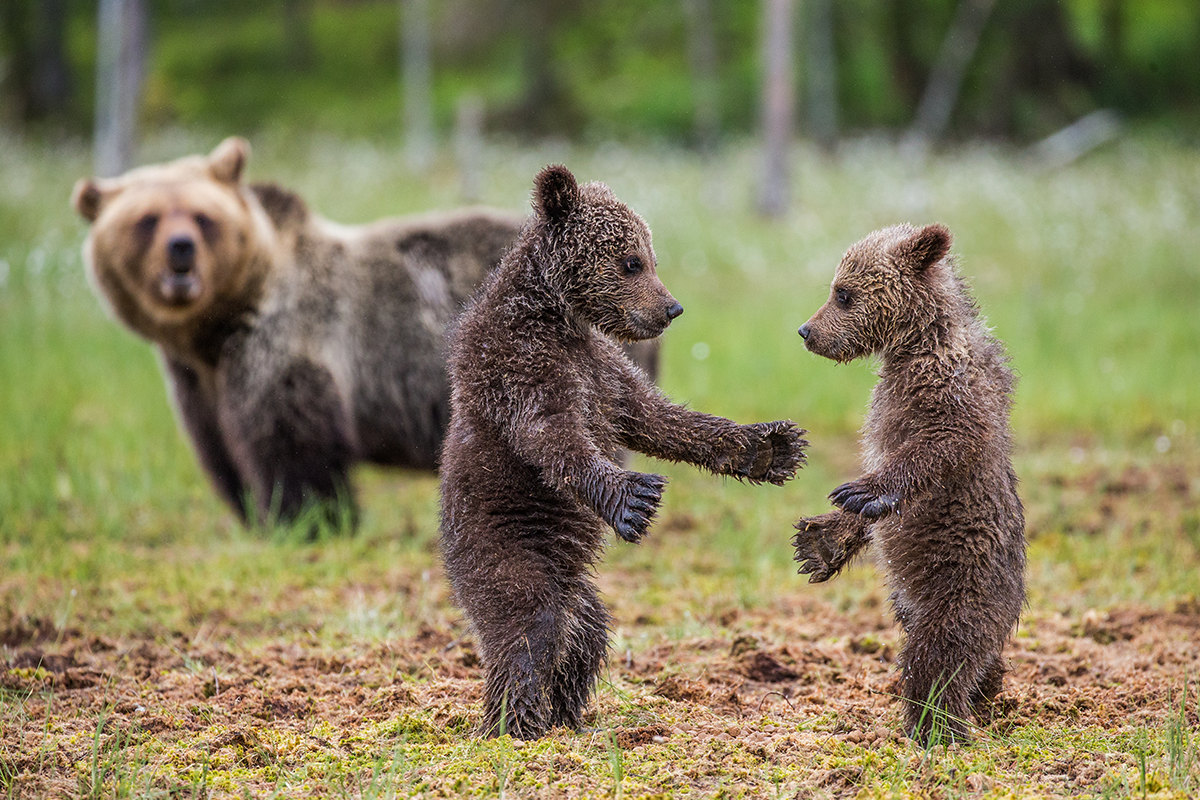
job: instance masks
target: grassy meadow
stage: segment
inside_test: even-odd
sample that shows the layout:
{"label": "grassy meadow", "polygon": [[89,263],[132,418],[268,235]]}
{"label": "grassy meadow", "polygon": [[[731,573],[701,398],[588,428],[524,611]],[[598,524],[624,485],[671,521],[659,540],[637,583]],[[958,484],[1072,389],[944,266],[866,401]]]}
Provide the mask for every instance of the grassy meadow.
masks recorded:
{"label": "grassy meadow", "polygon": [[[597,572],[616,616],[612,662],[587,730],[527,744],[471,739],[480,675],[460,613],[452,606],[436,555],[437,482],[429,475],[362,468],[356,475],[364,513],[358,534],[307,542],[290,530],[243,530],[211,492],[173,418],[152,349],[109,319],[85,280],[79,250],[86,228],[67,205],[72,183],[91,169],[82,143],[43,144],[0,135],[0,476],[0,791],[9,796],[533,796],[1188,797],[1200,792],[1198,683],[1200,659],[1200,151],[1136,135],[1065,169],[1048,173],[1011,150],[973,146],[915,164],[884,140],[849,141],[832,157],[801,144],[794,153],[796,203],[782,221],[765,221],[752,212],[760,163],[753,147],[731,146],[709,159],[666,147],[489,144],[479,202],[510,209],[527,208],[531,176],[546,162],[565,162],[581,180],[604,180],[652,226],[661,277],[686,310],[665,336],[661,384],[674,399],[746,422],[791,417],[810,431],[810,464],[787,488],[753,487],[642,459],[637,464],[672,477],[657,525],[641,547],[614,541]],[[880,573],[867,561],[825,585],[805,584],[790,559],[791,522],[827,508],[826,492],[856,474],[856,436],[874,378],[869,363],[839,366],[807,354],[795,330],[823,301],[842,250],[872,229],[900,221],[949,224],[963,270],[1021,377],[1014,422],[1030,546],[1028,614],[1015,638],[1004,712],[971,746],[923,750],[897,735],[900,709],[886,697],[897,639]],[[410,170],[397,146],[277,133],[256,138],[248,175],[298,189],[322,215],[347,223],[462,204],[461,179],[449,150],[423,175]],[[221,136],[168,132],[143,144],[143,163],[211,149]],[[261,703],[253,713],[228,705],[238,692]]]}

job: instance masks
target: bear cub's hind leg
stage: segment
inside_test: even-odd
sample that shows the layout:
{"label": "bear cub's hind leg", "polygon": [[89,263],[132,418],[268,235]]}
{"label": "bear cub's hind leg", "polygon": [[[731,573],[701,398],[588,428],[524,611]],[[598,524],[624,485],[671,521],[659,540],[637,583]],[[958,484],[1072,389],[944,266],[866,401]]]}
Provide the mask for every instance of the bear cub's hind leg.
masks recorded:
{"label": "bear cub's hind leg", "polygon": [[582,715],[606,657],[609,616],[589,580],[581,577],[562,580],[552,577],[553,568],[524,576],[541,587],[532,596],[519,591],[503,591],[501,596],[477,599],[512,612],[507,620],[494,619],[492,614],[476,618],[475,627],[485,654],[486,678],[482,734],[493,737],[507,734],[520,739],[536,739],[555,725],[578,729],[582,723]]}

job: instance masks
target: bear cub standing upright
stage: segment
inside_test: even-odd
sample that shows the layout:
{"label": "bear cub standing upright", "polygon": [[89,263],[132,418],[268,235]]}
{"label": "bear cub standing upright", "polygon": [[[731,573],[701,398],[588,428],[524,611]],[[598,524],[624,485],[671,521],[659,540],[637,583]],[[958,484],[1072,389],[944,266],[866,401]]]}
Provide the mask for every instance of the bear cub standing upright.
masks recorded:
{"label": "bear cub standing upright", "polygon": [[795,558],[813,583],[828,580],[871,541],[876,541],[892,590],[892,605],[906,638],[899,660],[907,733],[922,742],[968,738],[967,719],[972,711],[980,719],[1003,685],[1002,649],[1017,623],[1024,601],[1025,542],[1023,512],[1011,463],[1010,411],[1014,381],[1002,343],[990,334],[949,252],[952,236],[946,227],[900,225],[877,231],[850,248],[837,268],[829,300],[799,330],[809,351],[842,363],[875,353],[883,359],[864,429],[865,476],[836,488],[830,496],[838,510],[796,523]]}
{"label": "bear cub standing upright", "polygon": [[556,724],[576,728],[607,654],[609,617],[590,575],[602,549],[606,524],[626,541],[636,542],[645,534],[659,504],[666,478],[622,469],[615,460],[621,447],[664,459],[687,462],[750,481],[780,484],[793,477],[803,460],[801,431],[788,421],[743,425],[671,404],[607,337],[628,341],[657,337],[683,310],[657,278],[649,227],[602,183],[578,184],[565,166],[547,166],[534,180],[534,217],[451,332],[450,359],[452,417],[442,457],[442,551],[453,589],[477,636],[486,676],[483,733],[536,739]]}

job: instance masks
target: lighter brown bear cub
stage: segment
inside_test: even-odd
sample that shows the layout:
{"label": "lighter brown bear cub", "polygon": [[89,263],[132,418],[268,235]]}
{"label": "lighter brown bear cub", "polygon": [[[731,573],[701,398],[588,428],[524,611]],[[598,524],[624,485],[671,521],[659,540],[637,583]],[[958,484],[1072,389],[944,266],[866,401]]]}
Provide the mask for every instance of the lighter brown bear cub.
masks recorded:
{"label": "lighter brown bear cub", "polygon": [[839,510],[797,522],[796,559],[813,583],[828,580],[873,540],[892,589],[891,601],[906,638],[899,660],[907,733],[926,744],[947,739],[968,739],[968,716],[982,717],[1003,684],[1002,648],[1017,623],[1024,601],[1025,545],[1023,511],[1012,466],[1009,417],[1014,381],[1002,344],[989,333],[949,253],[951,234],[942,224],[921,229],[902,224],[873,233],[849,249],[837,267],[830,298],[799,331],[810,351],[842,363],[875,353],[883,360],[864,430],[865,475],[832,491],[830,497]]}
{"label": "lighter brown bear cub", "polygon": [[240,179],[250,151],[245,140],[230,137],[210,154],[139,168],[117,178],[81,180],[74,190],[73,205],[92,226],[83,250],[94,285],[120,321],[157,346],[181,422],[220,496],[243,518],[291,520],[310,507],[337,513],[350,497],[348,471],[357,461],[433,470],[449,415],[449,390],[445,373],[444,328],[515,238],[522,222],[518,216],[480,210],[388,220],[362,226],[336,226],[311,213],[298,196],[270,184],[246,185]]}
{"label": "lighter brown bear cub", "polygon": [[452,422],[443,448],[441,549],[454,591],[477,636],[486,676],[482,732],[535,739],[556,725],[577,727],[607,654],[609,617],[590,575],[603,547],[606,526],[631,543],[644,536],[660,502],[666,478],[622,469],[615,459],[620,447],[700,466],[719,474],[778,485],[793,477],[803,460],[801,431],[787,421],[747,425],[689,410],[668,401],[609,339],[640,340],[658,336],[683,310],[659,280],[648,226],[601,183],[579,186],[565,166],[549,166],[535,178],[534,218],[463,315],[451,337]]}

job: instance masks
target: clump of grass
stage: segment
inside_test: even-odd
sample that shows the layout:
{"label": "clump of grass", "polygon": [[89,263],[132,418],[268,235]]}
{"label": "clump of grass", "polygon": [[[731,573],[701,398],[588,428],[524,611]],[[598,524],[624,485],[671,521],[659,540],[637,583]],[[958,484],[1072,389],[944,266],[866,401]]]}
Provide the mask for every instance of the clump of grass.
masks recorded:
{"label": "clump of grass", "polygon": [[[1165,727],[1165,744],[1168,782],[1171,789],[1193,795],[1200,791],[1200,735],[1191,725],[1188,714],[1189,686],[1186,679],[1179,698],[1178,709],[1168,716]],[[1198,710],[1193,704],[1193,715]]]}

